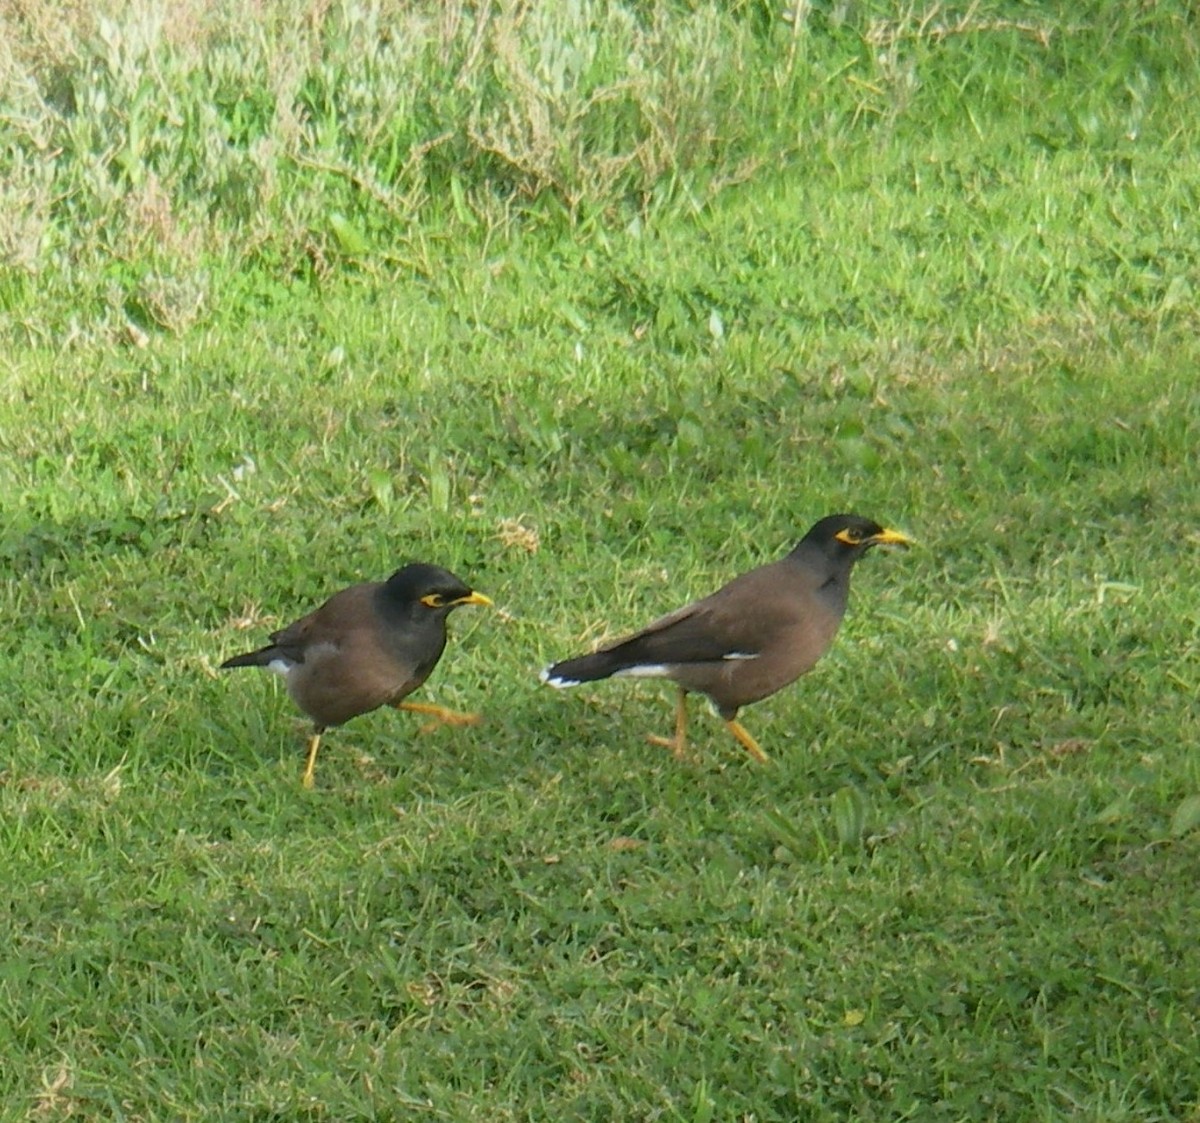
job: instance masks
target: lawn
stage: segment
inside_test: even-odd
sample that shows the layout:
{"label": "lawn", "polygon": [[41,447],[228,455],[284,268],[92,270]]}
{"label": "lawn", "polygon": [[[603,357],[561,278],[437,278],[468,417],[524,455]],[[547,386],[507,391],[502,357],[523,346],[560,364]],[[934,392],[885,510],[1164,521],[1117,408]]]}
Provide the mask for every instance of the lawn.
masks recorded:
{"label": "lawn", "polygon": [[[0,3],[0,331],[0,728],[0,834],[9,889],[0,912],[0,1120],[739,1120],[1200,1120],[1200,708],[1200,224],[1200,32],[1189,6],[812,4],[790,14],[758,2],[232,6],[198,1],[99,10]],[[906,531],[918,546],[865,559],[836,645],[809,676],[740,716],[773,759],[757,766],[694,698],[689,763],[645,741],[671,730],[673,693],[664,683],[611,681],[560,693],[538,685],[539,668],[636,627],[789,548],[818,516],[842,509]],[[307,726],[272,676],[215,669],[350,582],[382,577],[412,558],[446,565],[496,602],[452,616],[448,652],[417,698],[484,714],[483,725],[419,734],[414,716],[382,710],[327,733],[312,792],[299,785]]]}

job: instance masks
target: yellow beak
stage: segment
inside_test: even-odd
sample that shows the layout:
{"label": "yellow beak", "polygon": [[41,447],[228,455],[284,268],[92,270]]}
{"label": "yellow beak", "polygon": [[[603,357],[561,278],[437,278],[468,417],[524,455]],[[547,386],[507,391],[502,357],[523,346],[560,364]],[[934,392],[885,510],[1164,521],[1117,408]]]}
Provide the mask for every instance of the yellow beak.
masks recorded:
{"label": "yellow beak", "polygon": [[876,545],[894,545],[906,547],[912,546],[913,544],[911,539],[897,531],[889,529],[886,529],[868,539],[870,543]]}
{"label": "yellow beak", "polygon": [[492,600],[482,593],[476,592],[472,592],[469,596],[457,599],[452,603],[456,606],[470,605],[477,606],[493,606]]}

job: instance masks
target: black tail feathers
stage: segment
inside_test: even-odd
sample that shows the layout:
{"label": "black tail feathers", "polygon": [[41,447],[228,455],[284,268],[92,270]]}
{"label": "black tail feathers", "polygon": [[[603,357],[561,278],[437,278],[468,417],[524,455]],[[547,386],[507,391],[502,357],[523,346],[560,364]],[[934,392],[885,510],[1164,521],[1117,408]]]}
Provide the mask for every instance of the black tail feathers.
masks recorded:
{"label": "black tail feathers", "polygon": [[267,647],[230,658],[219,665],[219,669],[229,669],[243,667],[260,667],[267,666],[272,660],[275,649],[271,647]]}
{"label": "black tail feathers", "polygon": [[601,680],[609,677],[626,666],[624,662],[614,658],[610,652],[598,652],[593,654],[568,660],[554,664],[541,672],[541,681],[557,688],[563,688],[587,682]]}

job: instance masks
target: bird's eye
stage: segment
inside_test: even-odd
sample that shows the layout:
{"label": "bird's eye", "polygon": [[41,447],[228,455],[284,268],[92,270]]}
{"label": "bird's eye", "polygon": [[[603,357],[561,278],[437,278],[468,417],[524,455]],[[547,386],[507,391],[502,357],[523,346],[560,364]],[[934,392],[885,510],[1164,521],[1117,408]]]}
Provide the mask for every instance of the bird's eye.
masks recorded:
{"label": "bird's eye", "polygon": [[858,530],[854,528],[847,527],[837,533],[834,537],[843,543],[852,546],[860,544],[862,540],[862,536]]}
{"label": "bird's eye", "polygon": [[428,607],[433,608],[439,608],[444,606],[444,600],[441,594],[436,593],[432,593],[420,598],[422,603]]}

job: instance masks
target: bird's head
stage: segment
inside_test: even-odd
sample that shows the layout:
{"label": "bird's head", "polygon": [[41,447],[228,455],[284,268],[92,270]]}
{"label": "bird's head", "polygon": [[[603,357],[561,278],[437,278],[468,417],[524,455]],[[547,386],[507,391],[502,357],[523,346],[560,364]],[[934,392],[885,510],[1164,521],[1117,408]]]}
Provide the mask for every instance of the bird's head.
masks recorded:
{"label": "bird's head", "polygon": [[415,563],[404,566],[391,575],[385,586],[388,598],[400,604],[416,607],[420,606],[443,617],[455,608],[466,605],[491,606],[492,602],[486,595],[474,591],[455,575],[442,567],[421,563]]}
{"label": "bird's head", "polygon": [[888,529],[869,519],[850,514],[838,514],[822,518],[808,532],[797,548],[813,546],[832,560],[854,562],[873,546],[881,545],[910,546],[912,541],[902,533]]}

